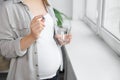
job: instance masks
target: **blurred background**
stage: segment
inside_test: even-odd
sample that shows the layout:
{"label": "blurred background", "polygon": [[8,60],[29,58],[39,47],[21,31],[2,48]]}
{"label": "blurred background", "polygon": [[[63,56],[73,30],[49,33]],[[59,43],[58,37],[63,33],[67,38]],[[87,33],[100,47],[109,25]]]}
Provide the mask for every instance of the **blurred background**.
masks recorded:
{"label": "blurred background", "polygon": [[[66,15],[72,19],[71,22],[71,26],[72,28],[70,33],[72,34],[72,39],[71,43],[65,46],[65,48],[61,47],[63,48],[64,57],[65,55],[67,59],[65,62],[66,65],[64,69],[65,69],[65,72],[61,73],[61,80],[63,80],[64,75],[65,76],[64,80],[120,80],[120,0],[48,0],[53,6],[55,8]],[[7,76],[2,73],[4,75],[0,75],[0,80],[6,80],[1,78]]]}
{"label": "blurred background", "polygon": [[73,36],[71,43],[68,45],[66,45],[67,53],[69,60],[70,58],[70,63],[67,65],[71,66],[68,73],[71,71],[74,73],[67,76],[70,76],[66,79],[69,80],[120,80],[120,55],[120,0],[48,0],[51,1],[55,8],[62,12],[68,16],[72,18],[72,28],[71,32]]}

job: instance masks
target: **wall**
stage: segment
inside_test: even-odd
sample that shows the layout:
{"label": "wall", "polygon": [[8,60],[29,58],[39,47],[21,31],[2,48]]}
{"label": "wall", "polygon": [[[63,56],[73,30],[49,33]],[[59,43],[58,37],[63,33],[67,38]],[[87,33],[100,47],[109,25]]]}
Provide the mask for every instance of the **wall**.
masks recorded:
{"label": "wall", "polygon": [[85,0],[73,0],[73,18],[74,20],[78,20],[83,18],[84,14],[85,6],[84,8],[85,4]]}
{"label": "wall", "polygon": [[65,14],[70,17],[72,17],[72,12],[73,8],[72,4],[73,6],[73,0],[49,0],[55,8],[59,10]]}
{"label": "wall", "polygon": [[73,20],[78,20],[83,18],[84,14],[85,6],[84,8],[85,4],[85,0],[49,0],[52,4],[52,5],[58,9],[59,10],[68,15],[68,16],[73,18]]}

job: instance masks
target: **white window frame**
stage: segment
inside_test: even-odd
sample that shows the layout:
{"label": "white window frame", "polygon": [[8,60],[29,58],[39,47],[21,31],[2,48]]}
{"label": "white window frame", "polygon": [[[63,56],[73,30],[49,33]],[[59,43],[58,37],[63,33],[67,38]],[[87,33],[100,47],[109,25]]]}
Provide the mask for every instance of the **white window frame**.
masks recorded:
{"label": "white window frame", "polygon": [[[98,22],[99,18],[99,8],[100,10],[99,5],[97,7],[98,11],[98,15],[97,24],[94,22],[88,17],[87,18],[86,12],[87,6],[86,8],[87,3],[86,5],[87,1],[88,0],[85,0],[85,5],[84,3],[85,7],[85,11],[84,14],[85,12],[83,19],[83,21],[87,24],[91,26],[89,27],[91,27],[93,31],[97,33],[98,32],[98,28],[96,28],[99,21]],[[97,5],[100,1],[101,0],[99,0],[98,1]]]}
{"label": "white window frame", "polygon": [[[98,3],[99,1],[98,8],[98,17],[97,24],[93,23],[94,22],[90,20],[86,15],[85,13],[83,20],[87,25],[88,23],[88,27],[89,25],[91,29],[101,38],[116,52],[119,57],[120,55],[120,39],[119,39],[110,32],[103,27],[102,26],[103,17],[105,6],[105,0],[99,0]],[[86,10],[86,1],[85,3],[85,12]]]}

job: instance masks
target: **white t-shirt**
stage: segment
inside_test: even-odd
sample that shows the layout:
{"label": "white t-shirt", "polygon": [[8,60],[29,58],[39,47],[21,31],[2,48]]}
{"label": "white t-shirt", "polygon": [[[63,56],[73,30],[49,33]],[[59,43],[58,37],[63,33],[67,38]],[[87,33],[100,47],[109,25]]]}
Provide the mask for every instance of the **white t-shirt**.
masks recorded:
{"label": "white t-shirt", "polygon": [[38,59],[39,71],[40,79],[52,78],[53,77],[56,75],[56,72],[59,68],[62,62],[62,56],[60,50],[57,45],[54,39],[54,22],[51,16],[49,16],[51,15],[47,13],[44,17],[45,19],[45,26],[41,33],[40,32],[40,36],[37,41],[37,45]]}

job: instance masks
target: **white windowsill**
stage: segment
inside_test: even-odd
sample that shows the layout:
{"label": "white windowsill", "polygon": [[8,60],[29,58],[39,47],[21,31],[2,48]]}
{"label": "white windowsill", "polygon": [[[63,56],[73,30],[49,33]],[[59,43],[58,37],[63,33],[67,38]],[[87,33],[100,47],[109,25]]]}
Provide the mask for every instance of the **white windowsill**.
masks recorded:
{"label": "white windowsill", "polygon": [[71,43],[66,46],[67,52],[69,57],[74,71],[76,76],[77,80],[120,80],[120,59],[113,50],[109,47],[108,46],[104,41],[97,36],[96,36],[94,32],[87,27],[83,22],[79,21],[76,22],[73,22],[72,29],[71,34],[72,32],[73,38],[71,42]]}

